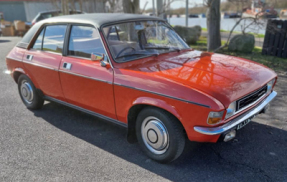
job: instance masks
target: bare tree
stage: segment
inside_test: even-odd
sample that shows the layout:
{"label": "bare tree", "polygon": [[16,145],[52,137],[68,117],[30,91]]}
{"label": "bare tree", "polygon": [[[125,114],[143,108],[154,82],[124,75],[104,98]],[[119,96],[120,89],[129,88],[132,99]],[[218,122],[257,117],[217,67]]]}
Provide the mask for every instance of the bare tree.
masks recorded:
{"label": "bare tree", "polygon": [[168,12],[170,5],[175,2],[181,2],[179,1],[183,2],[186,0],[171,0],[167,1],[169,0],[164,0],[163,5],[162,7],[158,8],[157,15],[157,16],[161,16],[161,15],[166,13],[167,12]]}
{"label": "bare tree", "polygon": [[82,11],[83,13],[83,0],[78,0],[79,5],[81,13]]}
{"label": "bare tree", "polygon": [[62,12],[64,15],[68,15],[69,13],[69,0],[61,0],[61,6]]}
{"label": "bare tree", "polygon": [[208,51],[212,51],[216,49],[221,46],[221,42],[220,25],[221,18],[220,5],[220,0],[206,0],[208,8],[207,13],[207,20],[208,38],[208,43],[207,47]]}
{"label": "bare tree", "polygon": [[124,0],[122,1],[123,5],[123,9],[124,13],[128,13],[139,14],[140,12],[140,0]]}
{"label": "bare tree", "polygon": [[[227,47],[230,42],[232,35],[234,31],[237,26],[241,25],[241,30],[242,34],[246,34],[248,29],[250,29],[253,27],[255,27],[257,29],[265,29],[265,25],[266,23],[260,18],[266,14],[265,4],[262,4],[260,8],[262,10],[255,14],[255,16],[246,17],[242,17],[236,21],[235,25],[233,27],[230,32],[227,40],[225,44],[221,46],[214,50],[214,52],[218,52],[217,51],[226,47]],[[273,29],[275,28],[273,27],[269,27]],[[237,0],[239,1],[241,0]]]}
{"label": "bare tree", "polygon": [[145,11],[146,7],[148,3],[148,1],[146,1],[144,6],[142,10],[141,9],[141,13],[142,15]]}

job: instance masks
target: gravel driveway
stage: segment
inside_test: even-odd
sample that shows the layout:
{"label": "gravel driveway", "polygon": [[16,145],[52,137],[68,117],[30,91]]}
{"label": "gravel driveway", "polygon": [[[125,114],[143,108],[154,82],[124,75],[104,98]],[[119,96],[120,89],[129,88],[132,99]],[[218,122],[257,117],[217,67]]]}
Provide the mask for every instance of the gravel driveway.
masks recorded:
{"label": "gravel driveway", "polygon": [[183,155],[176,161],[166,166],[152,161],[143,154],[139,148],[138,144],[129,144],[125,137],[125,129],[67,107],[54,103],[46,102],[42,110],[36,111],[31,111],[25,108],[19,97],[16,84],[9,75],[3,74],[6,68],[5,57],[20,38],[0,37],[0,92],[0,181],[112,181],[233,181],[287,181],[287,75],[279,75],[279,79],[275,89],[278,93],[278,97],[273,101],[269,115],[264,114],[259,116],[239,132],[236,139],[228,143],[206,144],[200,144],[188,142]]}

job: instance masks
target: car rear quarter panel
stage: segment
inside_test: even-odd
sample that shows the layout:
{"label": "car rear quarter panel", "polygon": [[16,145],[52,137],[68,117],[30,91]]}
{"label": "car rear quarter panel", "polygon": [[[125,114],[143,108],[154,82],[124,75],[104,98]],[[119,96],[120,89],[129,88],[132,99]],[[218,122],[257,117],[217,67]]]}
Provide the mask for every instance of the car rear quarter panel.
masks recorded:
{"label": "car rear quarter panel", "polygon": [[[25,74],[31,79],[31,75],[24,69],[24,65],[22,61],[24,55],[26,50],[22,48],[14,47],[9,53],[6,58],[7,69],[11,72],[11,75],[14,79],[14,76],[13,76],[15,72],[19,72]],[[14,81],[17,82],[17,80]]]}

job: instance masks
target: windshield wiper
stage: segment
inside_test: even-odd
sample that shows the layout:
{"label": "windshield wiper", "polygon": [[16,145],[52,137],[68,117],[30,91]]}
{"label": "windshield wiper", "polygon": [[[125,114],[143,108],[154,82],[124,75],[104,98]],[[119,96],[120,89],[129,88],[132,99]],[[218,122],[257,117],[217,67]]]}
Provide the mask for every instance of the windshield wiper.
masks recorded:
{"label": "windshield wiper", "polygon": [[153,56],[157,56],[160,54],[158,53],[154,53],[150,54],[146,53],[135,53],[131,54],[128,54],[117,57],[116,58],[116,59],[128,56],[141,55]]}
{"label": "windshield wiper", "polygon": [[173,47],[161,46],[151,46],[149,47],[144,47],[144,49],[162,49],[171,50],[180,51],[181,49]]}

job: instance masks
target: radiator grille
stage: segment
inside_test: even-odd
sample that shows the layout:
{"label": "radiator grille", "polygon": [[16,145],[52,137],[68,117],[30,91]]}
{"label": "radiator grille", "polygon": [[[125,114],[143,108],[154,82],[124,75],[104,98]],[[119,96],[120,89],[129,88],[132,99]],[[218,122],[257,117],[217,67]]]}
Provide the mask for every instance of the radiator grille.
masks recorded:
{"label": "radiator grille", "polygon": [[236,111],[238,111],[252,104],[258,100],[264,95],[266,94],[267,90],[267,85],[258,90],[241,99],[238,100],[236,106],[237,104]]}

